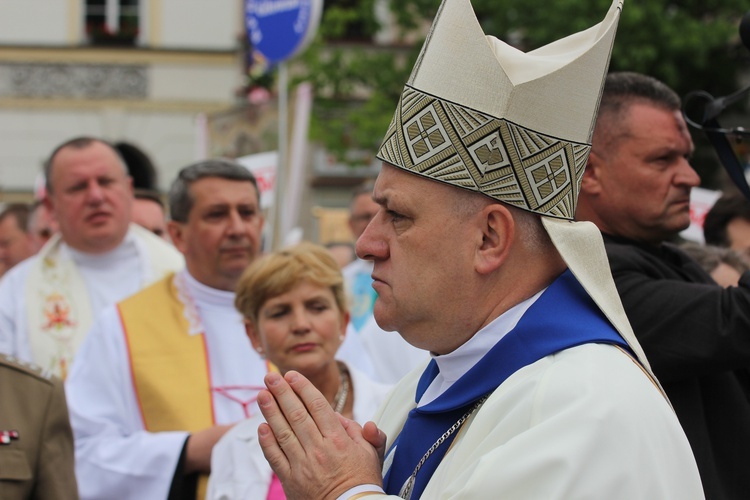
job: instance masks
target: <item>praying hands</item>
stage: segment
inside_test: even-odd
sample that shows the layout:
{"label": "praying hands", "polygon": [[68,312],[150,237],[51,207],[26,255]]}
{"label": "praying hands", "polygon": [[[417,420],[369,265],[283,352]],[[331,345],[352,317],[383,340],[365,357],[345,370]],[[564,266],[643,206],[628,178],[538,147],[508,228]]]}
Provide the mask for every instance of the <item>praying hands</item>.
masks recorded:
{"label": "praying hands", "polygon": [[364,427],[335,413],[326,399],[306,378],[294,371],[290,371],[283,377],[277,373],[268,373],[264,379],[269,391],[260,391],[257,401],[267,423],[261,424],[258,430],[259,439],[264,455],[280,480],[288,499],[303,498],[334,499],[354,487],[367,484],[382,485],[381,473],[386,437],[372,422],[365,423]]}

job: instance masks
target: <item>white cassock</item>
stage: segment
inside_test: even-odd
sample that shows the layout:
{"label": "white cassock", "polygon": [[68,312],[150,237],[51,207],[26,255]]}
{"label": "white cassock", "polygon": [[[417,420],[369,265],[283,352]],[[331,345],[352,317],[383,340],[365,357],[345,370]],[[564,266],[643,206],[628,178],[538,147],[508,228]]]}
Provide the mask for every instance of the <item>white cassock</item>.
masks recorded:
{"label": "white cassock", "polygon": [[[512,373],[466,421],[432,475],[421,496],[426,499],[617,499],[697,500],[704,498],[698,470],[688,441],[672,409],[665,398],[636,362],[616,346],[590,343],[569,348],[542,358]],[[381,407],[374,420],[388,438],[384,475],[393,462],[392,444],[403,428],[412,408],[429,405],[460,381],[515,326],[542,292],[497,318],[456,350],[446,355],[433,357],[440,371],[415,404],[415,395],[425,367],[419,367],[402,380]],[[363,486],[349,490],[348,495],[375,489]],[[383,495],[372,495],[368,499],[387,498]]]}
{"label": "white cassock", "polygon": [[[265,420],[260,413],[251,418],[240,423],[227,432],[215,446],[212,455],[212,471],[208,485],[207,500],[245,500],[266,498],[272,478],[272,470],[264,456],[258,440],[257,428]],[[362,425],[371,419],[390,390],[392,386],[375,382],[354,367],[348,365],[354,397],[353,419]]]}
{"label": "white cassock", "polygon": [[[74,250],[56,236],[36,255],[20,263],[7,273],[0,282],[0,351],[25,361],[34,363],[64,379],[77,349],[95,317],[106,307],[131,295],[170,272],[184,268],[184,258],[174,247],[141,227],[132,224],[123,242],[113,250],[102,254],[88,254]],[[62,271],[74,270],[78,273],[61,272],[54,275],[60,279],[57,283],[38,271],[45,267],[44,260],[54,258]],[[67,367],[61,369],[59,357],[53,355],[57,343],[65,344]],[[49,322],[48,335],[34,333],[44,329],[44,322]],[[58,305],[60,314],[54,317],[49,313]],[[37,324],[30,324],[30,317]]]}
{"label": "white cassock", "polygon": [[[671,408],[635,363],[616,348],[608,345],[586,344],[549,356],[520,370],[507,379],[466,423],[432,477],[422,496],[427,499],[467,499],[472,498],[630,500],[635,499],[696,500],[705,498],[690,446]],[[415,406],[414,396],[421,371],[417,370],[403,381],[381,409],[375,421],[388,437],[388,448],[400,431],[409,411]],[[366,498],[384,498],[378,495]]]}
{"label": "white cassock", "polygon": [[[124,334],[117,310],[112,305],[98,318],[80,350],[66,386],[67,398],[75,440],[76,456],[76,472],[81,499],[163,499],[167,497],[178,460],[189,433],[180,431],[152,433],[145,431],[133,384]],[[236,401],[217,391],[212,392],[216,424],[232,424],[253,415],[257,410],[255,399],[267,372],[266,364],[252,347],[246,335],[241,316],[234,307],[234,293],[213,289],[197,282],[185,271],[181,271],[187,290],[200,314],[209,360],[211,382],[214,387],[253,387],[229,393],[242,402]]]}

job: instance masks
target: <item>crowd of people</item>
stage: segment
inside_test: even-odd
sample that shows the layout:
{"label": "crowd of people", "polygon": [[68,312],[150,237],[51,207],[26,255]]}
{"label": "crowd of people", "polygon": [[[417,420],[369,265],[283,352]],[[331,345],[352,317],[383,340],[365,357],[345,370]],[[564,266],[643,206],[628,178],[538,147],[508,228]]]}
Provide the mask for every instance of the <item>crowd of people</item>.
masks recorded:
{"label": "crowd of people", "polygon": [[8,204],[0,219],[0,498],[69,499],[442,498],[634,498],[734,500],[745,497],[750,487],[744,468],[750,458],[750,201],[728,192],[704,219],[705,245],[681,243],[678,234],[690,224],[690,193],[701,181],[689,162],[694,148],[676,92],[648,74],[606,71],[622,4],[615,0],[600,25],[526,54],[481,31],[468,0],[444,0],[377,155],[383,164],[377,179],[352,191],[349,223],[356,242],[356,257],[308,241],[267,253],[261,251],[264,222],[257,182],[250,170],[227,158],[205,159],[182,168],[165,196],[134,188],[126,157],[134,153],[98,137],[75,137],[54,148],[44,166],[45,197],[34,205]]}
{"label": "crowd of people", "polygon": [[[300,265],[287,287],[324,283],[336,291],[337,303],[318,299],[303,300],[308,316],[294,314],[285,324],[287,334],[306,343],[294,353],[267,357],[254,350],[249,324],[235,305],[235,287],[244,270],[260,255],[264,219],[256,179],[246,168],[228,159],[205,160],[181,169],[168,194],[168,220],[160,198],[133,189],[126,163],[111,143],[95,137],[78,137],[55,148],[45,166],[47,181],[45,202],[56,225],[46,244],[17,258],[19,242],[14,239],[7,253],[14,258],[0,285],[5,300],[0,315],[0,351],[4,365],[3,385],[24,378],[13,393],[3,393],[3,408],[27,394],[43,392],[34,405],[55,404],[55,413],[43,406],[19,433],[50,437],[40,454],[41,441],[13,438],[10,444],[33,455],[26,465],[24,455],[18,455],[20,475],[7,480],[24,480],[23,492],[36,491],[43,498],[190,498],[205,495],[214,444],[237,422],[260,416],[255,400],[268,370],[301,369],[295,354],[304,362],[323,354],[331,367],[342,366],[340,379],[330,380],[329,389],[344,390],[342,413],[366,421],[391,385],[375,381],[357,368],[361,363],[371,372],[370,357],[357,342],[348,347],[350,363],[333,359],[351,327],[342,271],[322,246],[306,243],[299,255],[317,257]],[[13,236],[29,244],[29,211],[10,204],[0,221],[12,222]],[[331,324],[320,326],[318,317],[323,309],[337,312],[335,347],[317,337],[331,337]],[[17,430],[30,403],[18,404],[12,415],[0,415],[1,424]],[[278,275],[274,273],[252,286],[253,291]],[[323,276],[314,281],[316,268]]]}

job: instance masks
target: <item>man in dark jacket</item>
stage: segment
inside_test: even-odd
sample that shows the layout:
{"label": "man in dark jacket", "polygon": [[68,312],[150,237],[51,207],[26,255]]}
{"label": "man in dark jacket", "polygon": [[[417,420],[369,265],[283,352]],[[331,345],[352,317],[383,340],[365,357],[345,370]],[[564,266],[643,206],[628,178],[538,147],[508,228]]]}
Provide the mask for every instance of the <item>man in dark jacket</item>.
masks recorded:
{"label": "man in dark jacket", "polygon": [[750,378],[746,368],[750,366],[750,275],[745,273],[738,287],[722,288],[694,261],[676,247],[666,242],[690,224],[689,202],[691,189],[699,185],[700,179],[689,163],[693,144],[680,110],[680,98],[659,80],[635,73],[613,73],[607,77],[593,138],[592,150],[583,179],[576,218],[594,222],[603,233],[613,275],[631,324],[657,376],[663,385],[691,444],[699,467],[706,497],[711,500],[746,498],[750,487],[750,477],[745,470],[750,460]]}

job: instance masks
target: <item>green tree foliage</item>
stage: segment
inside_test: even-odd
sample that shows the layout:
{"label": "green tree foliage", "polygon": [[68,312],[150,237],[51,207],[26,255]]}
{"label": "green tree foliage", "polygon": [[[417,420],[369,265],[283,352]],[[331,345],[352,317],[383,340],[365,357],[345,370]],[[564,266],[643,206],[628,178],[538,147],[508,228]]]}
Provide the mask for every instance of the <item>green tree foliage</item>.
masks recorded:
{"label": "green tree foliage", "polygon": [[[373,150],[377,147],[387,127],[401,91],[420,48],[422,38],[408,45],[383,47],[370,43],[379,26],[375,13],[375,0],[328,0],[317,39],[300,59],[303,67],[300,78],[312,81],[317,91],[316,110],[312,131],[314,137],[332,151],[342,153],[351,148]],[[748,50],[741,46],[738,35],[739,20],[748,8],[747,2],[739,0],[626,0],[609,69],[637,71],[652,75],[666,82],[681,95],[693,90],[705,90],[716,96],[727,94],[738,88],[738,73],[747,62]],[[473,0],[472,4],[485,32],[527,51],[589,27],[601,21],[610,5],[610,0]],[[401,33],[424,33],[437,10],[441,0],[390,0],[391,15]]]}

